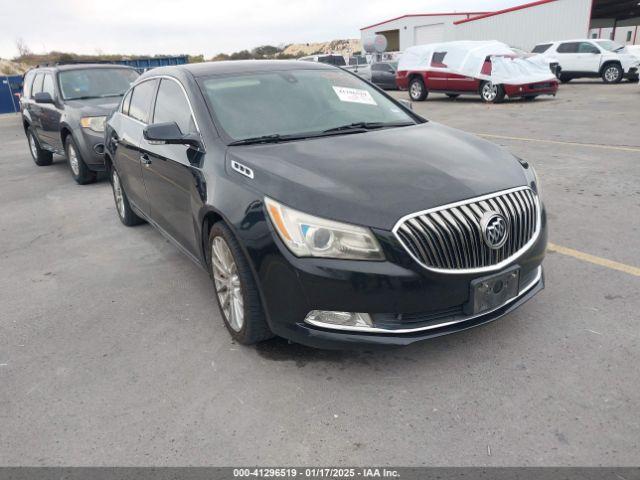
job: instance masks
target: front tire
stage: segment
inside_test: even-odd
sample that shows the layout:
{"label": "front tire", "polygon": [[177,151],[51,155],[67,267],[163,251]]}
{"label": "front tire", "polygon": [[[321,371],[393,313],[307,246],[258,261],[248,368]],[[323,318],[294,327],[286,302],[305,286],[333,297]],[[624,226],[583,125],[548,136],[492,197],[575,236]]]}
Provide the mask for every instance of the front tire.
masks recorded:
{"label": "front tire", "polygon": [[504,100],[505,94],[503,87],[500,85],[494,85],[493,83],[485,81],[481,84],[480,89],[480,96],[483,102],[488,103],[499,103]]}
{"label": "front tire", "polygon": [[65,142],[65,150],[70,170],[73,178],[78,184],[83,185],[95,182],[97,177],[97,174],[89,169],[83,159],[78,149],[76,144],[71,135],[67,135]]}
{"label": "front tire", "polygon": [[218,222],[211,228],[208,246],[209,269],[215,289],[217,302],[226,327],[234,340],[241,344],[247,345],[257,343],[268,339],[274,336],[267,323],[256,284],[253,277],[249,264],[237,240],[229,228],[222,222]]}
{"label": "front tire", "polygon": [[112,166],[111,171],[111,182],[117,214],[122,223],[127,226],[134,226],[142,223],[145,221],[141,218],[132,210],[116,169]]}
{"label": "front tire", "polygon": [[620,83],[623,77],[623,71],[621,66],[617,64],[607,64],[603,69],[601,74],[603,82],[609,84],[616,83]]}
{"label": "front tire", "polygon": [[428,92],[426,88],[422,79],[418,77],[416,77],[410,80],[409,87],[409,95],[412,101],[423,101],[428,97]]}
{"label": "front tire", "polygon": [[33,160],[36,165],[41,166],[47,166],[52,164],[53,160],[53,153],[42,149],[33,128],[29,127],[27,131],[27,136],[29,147],[30,152]]}

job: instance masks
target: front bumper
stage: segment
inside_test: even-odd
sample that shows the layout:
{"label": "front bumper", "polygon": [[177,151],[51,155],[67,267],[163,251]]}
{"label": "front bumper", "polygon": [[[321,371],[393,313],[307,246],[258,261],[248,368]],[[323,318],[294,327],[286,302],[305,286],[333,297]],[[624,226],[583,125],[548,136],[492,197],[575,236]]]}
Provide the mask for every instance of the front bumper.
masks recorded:
{"label": "front bumper", "polygon": [[104,150],[104,135],[84,128],[81,128],[74,132],[74,139],[80,152],[81,157],[89,169],[93,171],[105,171]]}
{"label": "front bumper", "polygon": [[[399,346],[463,330],[495,320],[512,311],[544,289],[544,277],[541,264],[545,254],[547,238],[546,217],[543,210],[540,234],[535,242],[520,257],[499,271],[507,270],[516,265],[520,268],[520,284],[518,295],[495,309],[476,315],[464,315],[464,306],[469,302],[471,281],[500,271],[475,273],[436,273],[423,268],[414,261],[390,232],[374,230],[385,252],[387,260],[383,262],[354,261],[312,258],[297,258],[288,251],[268,223],[272,245],[250,253],[255,266],[264,307],[271,328],[275,334],[305,345],[330,349],[353,348],[369,348],[377,346]],[[370,313],[376,330],[356,331],[333,327],[327,328],[305,323],[304,319],[311,310],[340,311]]]}

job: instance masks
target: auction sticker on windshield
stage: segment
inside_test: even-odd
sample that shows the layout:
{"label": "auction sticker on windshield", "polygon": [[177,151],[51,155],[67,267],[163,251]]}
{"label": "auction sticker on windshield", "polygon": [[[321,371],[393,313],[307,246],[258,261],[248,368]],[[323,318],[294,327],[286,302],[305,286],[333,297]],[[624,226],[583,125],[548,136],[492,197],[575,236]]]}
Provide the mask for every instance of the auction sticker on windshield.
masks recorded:
{"label": "auction sticker on windshield", "polygon": [[348,102],[365,104],[372,105],[378,105],[374,99],[370,93],[366,90],[359,89],[346,87],[332,86],[335,92],[339,99],[343,102]]}

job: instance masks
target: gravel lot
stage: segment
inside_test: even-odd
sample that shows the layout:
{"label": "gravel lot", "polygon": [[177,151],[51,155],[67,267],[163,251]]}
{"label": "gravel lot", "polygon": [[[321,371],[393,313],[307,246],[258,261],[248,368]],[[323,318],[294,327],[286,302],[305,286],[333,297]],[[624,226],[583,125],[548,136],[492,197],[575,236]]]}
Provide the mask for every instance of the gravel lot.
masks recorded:
{"label": "gravel lot", "polygon": [[640,265],[640,86],[627,83],[609,86],[596,82],[574,82],[562,86],[558,97],[488,106],[471,97],[451,100],[437,94],[414,108],[426,117],[468,131],[484,134],[534,164],[542,179],[553,244],[627,265],[618,270],[552,251],[546,261],[547,289],[517,312],[490,325],[402,349],[371,353],[318,351],[276,340],[249,348],[233,344],[221,321],[208,277],[148,225],[127,229],[117,219],[108,181],[82,187],[74,184],[62,157],[49,167],[34,166],[17,115],[0,116],[0,465],[408,465],[636,465],[640,456],[640,276],[633,274]]}

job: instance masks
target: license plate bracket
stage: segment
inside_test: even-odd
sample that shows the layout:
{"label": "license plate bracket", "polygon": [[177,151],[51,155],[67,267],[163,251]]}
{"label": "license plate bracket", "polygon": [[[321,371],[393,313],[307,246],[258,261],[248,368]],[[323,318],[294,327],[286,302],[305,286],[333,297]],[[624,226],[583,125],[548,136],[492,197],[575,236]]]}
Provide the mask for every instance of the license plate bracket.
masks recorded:
{"label": "license plate bracket", "polygon": [[472,280],[470,284],[470,292],[469,301],[465,306],[464,311],[468,314],[478,314],[492,310],[507,302],[517,296],[519,291],[520,267],[514,266],[507,270],[496,274]]}

